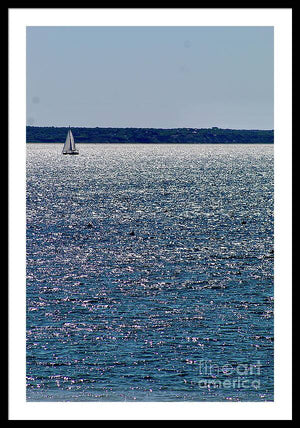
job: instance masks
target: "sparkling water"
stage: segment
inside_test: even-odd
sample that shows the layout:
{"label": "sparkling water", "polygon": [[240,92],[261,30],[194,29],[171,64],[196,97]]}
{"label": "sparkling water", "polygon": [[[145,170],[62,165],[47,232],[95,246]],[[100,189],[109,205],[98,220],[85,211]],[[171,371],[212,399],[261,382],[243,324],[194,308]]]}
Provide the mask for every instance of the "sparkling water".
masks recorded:
{"label": "sparkling water", "polygon": [[79,144],[79,156],[62,156],[62,144],[27,144],[27,400],[34,401],[267,401],[273,400],[273,145]]}

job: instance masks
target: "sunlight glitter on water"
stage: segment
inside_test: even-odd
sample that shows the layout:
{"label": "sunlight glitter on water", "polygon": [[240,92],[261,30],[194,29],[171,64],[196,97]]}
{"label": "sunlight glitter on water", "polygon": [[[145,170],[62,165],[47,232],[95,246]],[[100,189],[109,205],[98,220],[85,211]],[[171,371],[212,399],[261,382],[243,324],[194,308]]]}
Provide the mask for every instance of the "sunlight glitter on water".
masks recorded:
{"label": "sunlight glitter on water", "polygon": [[[170,401],[250,401],[273,400],[273,145],[80,145],[80,156],[61,156],[61,146],[53,144],[27,144],[27,399],[41,401],[111,400]],[[200,387],[199,365],[202,360],[218,366],[261,363],[260,388],[235,387],[227,388]],[[219,381],[228,379],[220,370]],[[253,381],[251,377],[244,375],[244,380]]]}

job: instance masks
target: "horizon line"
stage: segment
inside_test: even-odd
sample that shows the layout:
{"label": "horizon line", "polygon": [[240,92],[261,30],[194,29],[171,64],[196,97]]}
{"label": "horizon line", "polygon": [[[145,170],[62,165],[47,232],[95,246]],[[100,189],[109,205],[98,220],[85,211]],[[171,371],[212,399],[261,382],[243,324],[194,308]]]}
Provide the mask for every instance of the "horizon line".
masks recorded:
{"label": "horizon line", "polygon": [[156,130],[162,129],[166,130],[179,129],[191,129],[195,130],[208,129],[231,130],[236,130],[257,131],[274,131],[274,128],[223,128],[216,126],[198,128],[196,127],[170,127],[166,128],[158,127],[149,127],[127,126],[80,126],[72,125],[74,126],[67,125],[63,126],[45,125],[32,125],[26,124],[26,127],[49,128],[70,128],[68,127],[75,128],[95,128],[102,129],[100,128],[113,129],[158,129]]}

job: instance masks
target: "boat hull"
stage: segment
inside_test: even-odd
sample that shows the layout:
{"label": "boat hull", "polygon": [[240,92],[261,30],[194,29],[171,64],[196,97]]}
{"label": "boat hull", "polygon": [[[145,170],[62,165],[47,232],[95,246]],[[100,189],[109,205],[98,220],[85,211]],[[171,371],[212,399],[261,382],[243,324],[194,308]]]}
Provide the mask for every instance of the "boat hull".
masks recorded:
{"label": "boat hull", "polygon": [[76,151],[72,152],[63,152],[63,155],[78,155],[79,153],[79,151]]}

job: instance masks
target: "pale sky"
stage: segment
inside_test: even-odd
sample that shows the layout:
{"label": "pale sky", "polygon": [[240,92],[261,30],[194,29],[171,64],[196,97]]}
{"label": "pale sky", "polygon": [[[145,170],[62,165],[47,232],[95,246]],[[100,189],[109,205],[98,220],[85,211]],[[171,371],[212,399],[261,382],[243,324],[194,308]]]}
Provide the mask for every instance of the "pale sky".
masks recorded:
{"label": "pale sky", "polygon": [[186,127],[201,128],[216,126],[222,128],[247,129],[273,129],[273,60],[273,27],[27,27],[27,124],[38,126],[133,127],[174,128]]}

